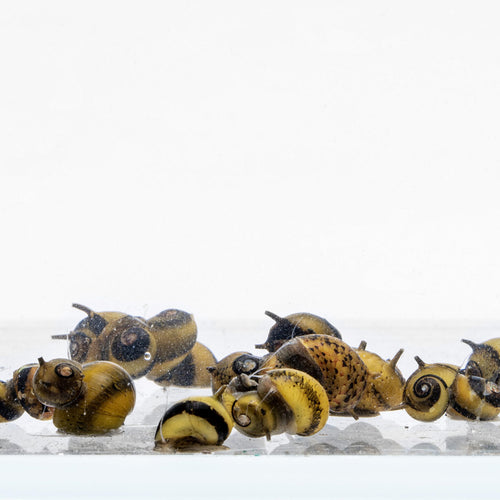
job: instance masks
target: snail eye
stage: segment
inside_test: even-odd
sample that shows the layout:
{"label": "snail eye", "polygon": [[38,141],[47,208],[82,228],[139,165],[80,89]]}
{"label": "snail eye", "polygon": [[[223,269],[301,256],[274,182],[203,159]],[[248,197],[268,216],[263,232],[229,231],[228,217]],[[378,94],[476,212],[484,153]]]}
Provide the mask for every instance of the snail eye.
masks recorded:
{"label": "snail eye", "polygon": [[55,367],[55,372],[59,377],[66,378],[72,377],[74,374],[73,368],[68,364],[64,363],[61,363]]}
{"label": "snail eye", "polygon": [[482,372],[479,366],[476,361],[470,360],[466,367],[465,373],[467,376],[482,377]]}

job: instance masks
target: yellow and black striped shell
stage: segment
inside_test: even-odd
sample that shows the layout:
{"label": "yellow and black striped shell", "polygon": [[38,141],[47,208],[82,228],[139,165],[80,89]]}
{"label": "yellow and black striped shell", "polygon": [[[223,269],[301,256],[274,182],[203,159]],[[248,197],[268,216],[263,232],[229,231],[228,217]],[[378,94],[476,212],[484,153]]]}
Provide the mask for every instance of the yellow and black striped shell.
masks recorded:
{"label": "yellow and black striped shell", "polygon": [[262,375],[251,378],[242,375],[249,383],[247,392],[240,392],[241,383],[231,384],[227,386],[221,396],[223,403],[232,417],[236,427],[240,432],[250,437],[268,437],[285,432],[305,436],[313,435],[322,429],[328,420],[329,410],[329,404],[328,397],[324,388],[317,380],[306,373],[294,369],[287,368],[271,370]]}
{"label": "yellow and black striped shell", "polygon": [[54,408],[47,406],[39,401],[34,392],[33,378],[39,366],[38,363],[31,363],[22,366],[13,373],[13,388],[17,399],[27,414],[36,419],[41,420],[49,420],[53,418]]}
{"label": "yellow and black striped shell", "polygon": [[212,366],[207,368],[211,376],[212,384],[212,390],[214,394],[224,385],[229,384],[234,377],[243,374],[250,375],[258,370],[262,363],[262,358],[253,355],[247,352],[238,351],[223,358]]}
{"label": "yellow and black striped shell", "polygon": [[376,414],[381,411],[388,411],[401,408],[402,404],[405,380],[401,372],[396,366],[399,359],[403,352],[401,348],[392,359],[387,361],[383,359],[378,355],[372,352],[366,351],[366,342],[363,341],[356,351],[359,356],[367,368],[369,376],[366,389],[363,393],[355,408],[355,413],[359,415],[365,415]]}
{"label": "yellow and black striped shell", "polygon": [[404,390],[403,400],[406,412],[415,419],[422,421],[429,422],[437,420],[448,410],[451,397],[451,388],[459,371],[459,367],[454,365],[438,363],[430,364],[424,363],[417,355],[415,358],[419,366],[417,370],[407,379]]}
{"label": "yellow and black striped shell", "polygon": [[178,448],[186,448],[194,446],[219,446],[227,439],[233,427],[233,423],[227,411],[218,399],[214,396],[198,396],[184,399],[169,407],[166,411],[158,425],[155,434],[155,443],[157,447]]}
{"label": "yellow and black striped shell", "polygon": [[[135,405],[135,390],[133,381],[127,371],[114,363],[103,361],[96,361],[82,366],[83,385],[79,394],[73,400],[74,390],[70,402],[55,408],[53,420],[55,426],[61,431],[72,434],[101,434],[120,427]],[[55,379],[44,370],[35,376],[35,386],[44,387],[45,376],[50,384]],[[62,388],[58,388],[54,393],[53,404],[59,405],[61,400],[60,392]],[[43,393],[43,397],[46,402],[50,402],[50,390]],[[56,364],[50,361],[46,363],[48,367],[61,365],[61,360],[56,360]],[[68,364],[73,362],[67,360]]]}
{"label": "yellow and black striped shell", "polygon": [[500,408],[491,404],[489,395],[498,391],[498,385],[483,380],[484,394],[478,394],[477,389],[477,385],[474,380],[474,376],[467,375],[461,370],[457,375],[451,388],[451,393],[450,404],[447,411],[448,416],[458,419],[477,420],[491,420],[497,417],[500,413]]}
{"label": "yellow and black striped shell", "polygon": [[167,361],[173,362],[178,359],[179,364],[191,350],[195,344],[197,337],[197,326],[192,314],[176,309],[168,309],[147,320],[147,326],[157,345],[157,350],[155,358],[155,363]]}
{"label": "yellow and black striped shell", "polygon": [[8,381],[9,382],[0,381],[0,423],[12,421],[20,417],[25,411],[17,399],[15,393],[12,380]]}
{"label": "yellow and black striped shell", "polygon": [[268,310],[264,313],[275,321],[275,325],[271,328],[265,343],[256,345],[256,349],[266,349],[270,352],[274,352],[282,346],[287,341],[295,337],[304,335],[315,334],[329,335],[341,339],[341,334],[336,328],[325,319],[310,313],[295,313],[282,318]]}
{"label": "yellow and black striped shell", "polygon": [[147,378],[162,386],[204,387],[209,387],[211,382],[211,377],[208,368],[216,363],[216,359],[212,352],[203,344],[196,342],[191,351],[186,354],[180,363],[176,364],[173,368],[165,370],[165,364],[160,364],[153,366],[152,370],[148,373]]}
{"label": "yellow and black striped shell", "polygon": [[332,414],[339,414],[348,413],[357,418],[353,410],[366,388],[368,373],[366,367],[354,349],[341,340],[332,336],[312,334],[293,338],[265,360],[261,367],[261,371],[265,372],[272,369],[289,367],[306,372],[320,382],[326,390],[330,404],[330,410]]}
{"label": "yellow and black striped shell", "polygon": [[96,359],[88,359],[88,355],[91,344],[99,337],[107,324],[127,315],[120,312],[95,312],[86,306],[74,303],[72,306],[86,313],[87,317],[80,321],[72,331],[68,334],[51,336],[54,339],[67,339],[69,342],[69,355],[72,360],[82,363],[89,361],[93,361]]}

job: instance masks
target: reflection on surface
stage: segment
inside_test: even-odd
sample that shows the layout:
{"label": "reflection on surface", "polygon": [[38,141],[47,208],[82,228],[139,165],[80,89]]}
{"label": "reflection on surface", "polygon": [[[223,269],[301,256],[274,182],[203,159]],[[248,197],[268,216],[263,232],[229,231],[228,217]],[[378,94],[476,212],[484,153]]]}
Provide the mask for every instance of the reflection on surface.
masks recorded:
{"label": "reflection on surface", "polygon": [[[363,421],[350,422],[343,428],[333,425],[336,419],[330,419],[331,423],[314,436],[304,437],[285,435],[273,436],[270,442],[264,438],[252,439],[234,431],[220,449],[204,450],[214,454],[257,455],[500,455],[500,428],[496,422],[455,422],[449,421],[440,426],[433,424],[418,424],[411,426],[400,425],[393,421],[370,419],[370,423]],[[15,424],[0,426],[0,454],[126,454],[131,455],[160,453],[153,449],[153,438],[156,426],[150,425],[129,425],[108,435],[95,437],[89,436],[68,436],[53,429],[46,423],[36,432],[28,432]]]}

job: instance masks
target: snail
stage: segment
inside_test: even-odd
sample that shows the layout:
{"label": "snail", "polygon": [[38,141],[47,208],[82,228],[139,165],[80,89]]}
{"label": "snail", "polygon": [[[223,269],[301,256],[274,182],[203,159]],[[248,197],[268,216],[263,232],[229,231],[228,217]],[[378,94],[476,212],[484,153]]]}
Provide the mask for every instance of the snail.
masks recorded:
{"label": "snail", "polygon": [[[446,413],[450,417],[457,419],[478,420],[490,420],[494,418],[500,413],[500,409],[487,402],[485,395],[479,394],[472,388],[471,382],[475,377],[467,374],[466,370],[460,370],[458,366],[438,363],[432,364],[424,363],[417,355],[415,358],[419,367],[407,380],[404,391],[404,401],[405,409],[409,415],[418,420],[428,422],[436,420]],[[486,383],[485,389],[492,386]]]}
{"label": "snail", "polygon": [[479,344],[463,339],[462,341],[471,347],[473,351],[468,360],[465,367],[464,373],[468,378],[471,389],[482,399],[491,406],[496,407],[500,407],[500,389],[497,384],[500,384],[500,338],[494,338]]}
{"label": "snail", "polygon": [[288,367],[303,371],[312,376],[322,384],[326,391],[330,402],[330,413],[335,414],[342,414],[347,413],[355,418],[359,418],[353,410],[360,399],[367,385],[368,373],[365,365],[356,352],[342,340],[328,335],[311,334],[291,339],[265,360],[260,369],[262,373],[272,369]]}
{"label": "snail", "polygon": [[177,449],[201,446],[220,446],[227,439],[233,428],[232,420],[222,403],[218,399],[218,395],[213,396],[197,396],[184,399],[169,407],[158,424],[155,435],[155,444],[157,448],[165,447],[173,449]]}
{"label": "snail", "polygon": [[[246,375],[241,375],[226,387],[221,397],[226,409],[230,412],[236,427],[240,432],[250,437],[265,437],[269,440],[271,436],[285,432],[302,436],[313,435],[322,429],[328,420],[329,410],[329,401],[325,390],[317,380],[306,373],[293,369],[285,368],[271,370],[262,375],[251,378]],[[247,390],[239,391],[245,385]]]}
{"label": "snail", "polygon": [[16,397],[12,380],[8,381],[9,382],[0,381],[0,423],[12,421],[20,417],[24,413],[24,409]]}
{"label": "snail", "polygon": [[46,362],[39,357],[39,366],[33,377],[33,392],[42,404],[54,408],[53,423],[61,431],[72,434],[101,434],[120,427],[128,414],[132,411],[135,403],[135,390],[133,381],[128,372],[116,364],[106,361],[97,361],[82,365],[72,360],[59,358]]}
{"label": "snail", "polygon": [[405,383],[405,379],[400,371],[396,366],[404,350],[400,349],[391,360],[386,361],[376,354],[366,350],[366,342],[362,341],[356,352],[368,369],[369,376],[366,389],[354,409],[357,415],[375,415],[381,411],[388,411],[398,409],[402,407],[403,392]]}
{"label": "snail", "polygon": [[329,335],[341,339],[341,335],[339,331],[325,319],[309,313],[295,313],[282,318],[275,314],[269,311],[265,311],[265,314],[274,320],[276,324],[270,329],[266,343],[254,345],[258,349],[266,349],[270,352],[274,352],[278,349],[287,341],[298,336],[312,334],[318,334]]}
{"label": "snail", "polygon": [[99,336],[91,345],[88,352],[88,360],[106,360],[117,364],[126,370],[132,378],[137,378],[141,377],[150,371],[153,365],[153,360],[156,354],[157,348],[155,338],[150,332],[147,324],[145,320],[141,318],[128,315],[124,315],[116,320],[108,323]]}
{"label": "snail", "polygon": [[207,368],[217,362],[212,352],[203,344],[196,342],[190,352],[186,353],[182,360],[179,364],[175,364],[170,370],[165,371],[165,364],[155,365],[146,377],[152,380],[162,386],[167,386],[171,385],[189,387],[209,387],[211,382],[210,374]]}
{"label": "snail", "polygon": [[157,345],[157,351],[154,362],[174,361],[178,358],[181,362],[187,353],[189,353],[195,344],[197,336],[197,326],[192,314],[176,309],[168,309],[147,320],[147,326]]}
{"label": "snail", "polygon": [[[71,306],[86,313],[87,317],[80,321],[73,330],[69,334],[53,335],[51,339],[60,339],[69,340],[69,354],[71,359],[81,363],[87,361],[88,352],[91,345],[102,332],[105,327],[108,323],[116,320],[126,315],[120,312],[102,312],[96,313],[86,306],[75,303]],[[88,361],[93,361],[96,359],[91,359]]]}
{"label": "snail", "polygon": [[[493,383],[472,375],[467,375],[467,371],[459,370],[451,388],[450,404],[447,410],[447,414],[450,418],[473,420],[491,420],[497,417],[500,413],[500,408],[494,405],[489,401],[493,400],[496,401],[499,389],[497,385]],[[478,384],[482,386],[484,392],[481,394],[477,393]]]}
{"label": "snail", "polygon": [[262,359],[247,352],[243,352],[239,351],[228,355],[212,366],[209,366],[207,369],[211,376],[213,393],[216,393],[223,385],[227,385],[235,377],[242,374],[250,375],[258,370],[262,362]]}
{"label": "snail", "polygon": [[24,365],[15,371],[13,375],[12,384],[16,399],[29,416],[39,420],[49,420],[53,418],[54,409],[45,405],[39,401],[34,392],[33,379],[39,365],[34,363]]}
{"label": "snail", "polygon": [[450,403],[451,393],[451,388],[459,371],[459,367],[454,365],[440,363],[428,364],[424,362],[417,356],[415,356],[418,366],[417,370],[408,378],[404,388],[403,400],[405,409],[408,414],[415,419],[422,421],[429,422],[439,419],[448,409]]}

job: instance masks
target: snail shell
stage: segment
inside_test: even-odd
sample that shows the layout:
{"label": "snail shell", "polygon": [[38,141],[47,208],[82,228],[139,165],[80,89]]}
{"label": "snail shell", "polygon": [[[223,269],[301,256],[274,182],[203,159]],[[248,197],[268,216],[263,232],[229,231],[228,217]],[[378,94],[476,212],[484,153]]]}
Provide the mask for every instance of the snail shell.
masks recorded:
{"label": "snail shell", "polygon": [[312,376],[322,384],[326,391],[330,402],[330,413],[337,414],[349,413],[356,419],[353,409],[360,399],[366,387],[368,375],[366,367],[356,352],[343,341],[333,336],[314,334],[294,338],[286,343],[279,349],[265,360],[261,367],[262,372],[277,368],[288,367],[303,371]]}
{"label": "snail shell", "polygon": [[168,309],[147,320],[147,327],[153,337],[154,337],[157,348],[155,363],[179,359],[178,364],[182,361],[187,353],[189,353],[195,344],[197,336],[197,326],[192,314],[176,309]]}
{"label": "snail shell", "polygon": [[477,344],[469,340],[462,340],[471,347],[473,351],[466,364],[464,372],[467,377],[471,389],[482,399],[489,405],[496,407],[500,407],[500,350],[500,338],[494,338],[479,344]]}
{"label": "snail shell", "polygon": [[230,384],[222,394],[222,398],[226,408],[230,411],[236,427],[241,433],[251,437],[259,437],[266,436],[269,440],[271,435],[278,434],[285,432],[305,436],[313,435],[323,428],[328,419],[329,411],[329,401],[325,390],[318,381],[306,373],[292,369],[286,368],[272,370],[261,376],[257,376],[248,387],[255,385],[255,390],[240,393]]}
{"label": "snail shell", "polygon": [[223,358],[212,366],[209,366],[207,369],[211,376],[212,384],[212,390],[214,394],[223,386],[229,384],[234,377],[243,374],[250,375],[257,371],[262,363],[262,359],[247,352],[243,352],[239,351],[231,354]]}
{"label": "snail shell", "polygon": [[24,365],[15,371],[13,375],[13,387],[17,401],[21,404],[22,408],[32,417],[39,420],[49,420],[53,418],[54,408],[49,407],[39,401],[34,392],[33,378],[39,366],[37,363],[32,363]]}
{"label": "snail shell", "polygon": [[325,319],[309,313],[295,313],[282,318],[269,311],[264,313],[275,321],[275,325],[270,329],[266,343],[254,346],[258,349],[266,349],[270,352],[274,352],[282,346],[287,341],[295,337],[304,335],[315,334],[329,335],[341,339],[341,334],[336,328]]}
{"label": "snail shell", "polygon": [[19,402],[16,397],[12,380],[8,381],[9,382],[0,381],[0,423],[16,420],[18,418],[24,413],[24,409]]}
{"label": "snail shell", "polygon": [[147,378],[152,380],[162,386],[169,386],[171,385],[189,387],[209,387],[211,382],[211,377],[208,371],[208,367],[216,363],[215,355],[203,344],[196,342],[191,351],[184,356],[182,361],[178,364],[176,363],[171,369],[165,369],[165,365],[169,366],[170,360],[154,366],[147,376]]}
{"label": "snail shell", "polygon": [[86,313],[87,317],[80,321],[73,330],[69,334],[57,335],[52,336],[53,339],[69,339],[69,354],[71,359],[80,363],[87,361],[92,361],[96,359],[88,359],[88,353],[91,345],[102,332],[107,324],[127,315],[120,312],[102,312],[96,313],[86,306],[74,303],[72,306]]}
{"label": "snail shell", "polygon": [[[448,408],[447,413],[451,418],[473,420],[492,420],[500,414],[500,408],[489,403],[488,392],[489,383],[484,381],[480,382],[484,385],[485,395],[480,395],[477,391],[477,384],[474,382],[475,376],[469,376],[462,372],[459,372],[456,377],[451,388],[451,393],[450,404]],[[473,384],[470,383],[473,378]]]}
{"label": "snail shell", "polygon": [[91,346],[88,353],[88,359],[95,360],[106,360],[117,364],[127,371],[132,378],[139,378],[149,372],[153,365],[153,360],[156,354],[157,348],[155,338],[149,331],[147,324],[142,318],[125,315],[116,320],[111,322],[106,325],[101,334]]}
{"label": "snail shell", "polygon": [[459,370],[458,366],[447,364],[425,364],[417,355],[415,358],[419,366],[417,370],[409,377],[405,385],[403,400],[405,405],[405,409],[410,416],[418,420],[428,422],[437,420],[447,411],[450,403],[451,389]]}
{"label": "snail shell", "polygon": [[366,389],[363,393],[355,408],[356,413],[362,415],[376,414],[381,411],[388,411],[401,408],[402,403],[405,380],[401,372],[396,366],[404,350],[400,349],[392,359],[386,361],[376,354],[372,352],[366,351],[366,342],[362,341],[356,352],[368,369],[369,376]]}
{"label": "snail shell", "polygon": [[215,396],[198,396],[184,399],[169,407],[158,424],[155,435],[155,446],[166,446],[170,448],[184,448],[194,446],[219,446],[227,439],[233,427],[233,423],[225,408]]}
{"label": "snail shell", "polygon": [[34,375],[34,385],[36,393],[47,405],[55,406],[53,420],[54,424],[59,430],[72,434],[101,434],[120,427],[128,414],[132,411],[135,403],[135,389],[132,379],[127,371],[114,363],[103,361],[95,361],[82,366],[74,361],[58,359],[47,362],[40,358],[40,367]]}

